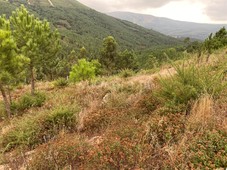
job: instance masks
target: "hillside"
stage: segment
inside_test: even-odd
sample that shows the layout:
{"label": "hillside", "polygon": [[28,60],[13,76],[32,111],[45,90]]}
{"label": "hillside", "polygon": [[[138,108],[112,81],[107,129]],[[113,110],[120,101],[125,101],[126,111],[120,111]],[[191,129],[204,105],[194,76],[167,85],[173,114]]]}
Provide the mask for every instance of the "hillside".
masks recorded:
{"label": "hillside", "polygon": [[171,36],[180,38],[183,37],[189,37],[191,38],[203,40],[208,37],[210,33],[213,33],[220,29],[220,28],[224,26],[227,27],[227,24],[206,24],[189,22],[179,21],[166,18],[151,16],[153,15],[147,15],[134,13],[126,12],[111,12],[113,13],[108,13],[108,15],[124,20],[126,20],[144,27],[146,28],[155,30],[160,32],[166,35],[170,35]]}
{"label": "hillside", "polygon": [[[207,169],[226,168],[227,162],[227,129],[226,75],[223,71],[226,70],[226,48],[213,53],[209,62],[205,62],[206,54],[198,62],[194,55],[187,61],[178,61],[171,65],[163,66],[157,73],[141,73],[128,77],[117,76],[98,78],[90,82],[85,81],[75,84],[70,84],[60,88],[49,82],[40,82],[37,86],[40,94],[33,98],[28,95],[29,87],[23,86],[15,90],[12,94],[12,99],[16,101],[18,105],[14,105],[15,115],[9,119],[4,119],[3,107],[0,108],[0,151],[0,169],[8,168],[15,169],[41,169],[45,170],[52,169],[98,169]],[[30,101],[35,103],[29,105]]]}
{"label": "hillside", "polygon": [[83,5],[75,0],[51,0],[51,4],[48,0],[38,0],[40,1],[31,0],[26,3],[26,1],[20,0],[12,0],[8,2],[4,0],[0,0],[0,15],[5,13],[9,15],[11,12],[13,10],[21,4],[25,4],[26,7],[33,13],[43,19],[44,18],[51,22],[55,27],[59,29],[63,39],[66,47],[75,48],[79,48],[84,46],[92,53],[99,52],[103,38],[104,38],[110,35],[114,36],[119,44],[120,48],[126,49],[125,48],[137,50],[141,50],[147,48],[153,48],[159,46],[171,46],[180,42],[173,38],[166,36],[155,31],[146,29],[140,26],[134,24],[127,21],[123,21],[98,12]]}

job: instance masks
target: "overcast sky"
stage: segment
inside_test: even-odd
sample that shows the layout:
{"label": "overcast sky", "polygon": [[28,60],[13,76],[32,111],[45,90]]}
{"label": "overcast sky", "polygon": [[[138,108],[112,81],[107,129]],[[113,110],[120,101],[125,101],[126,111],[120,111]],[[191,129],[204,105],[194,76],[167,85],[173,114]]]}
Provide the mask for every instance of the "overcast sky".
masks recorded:
{"label": "overcast sky", "polygon": [[187,21],[199,22],[208,23],[227,23],[227,0],[77,0],[90,7],[102,12],[123,11],[127,11],[146,14],[149,14],[162,17],[166,17],[178,20]]}

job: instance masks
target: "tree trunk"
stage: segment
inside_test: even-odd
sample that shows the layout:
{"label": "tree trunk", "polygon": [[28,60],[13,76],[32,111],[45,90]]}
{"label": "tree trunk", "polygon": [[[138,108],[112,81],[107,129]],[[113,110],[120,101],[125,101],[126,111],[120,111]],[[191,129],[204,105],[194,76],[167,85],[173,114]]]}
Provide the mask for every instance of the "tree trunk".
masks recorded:
{"label": "tree trunk", "polygon": [[202,53],[200,50],[197,57],[197,63],[200,64]]}
{"label": "tree trunk", "polygon": [[10,104],[7,97],[6,93],[3,86],[0,84],[0,91],[1,91],[4,102],[5,108],[9,118],[10,116],[11,118],[11,113]]}
{"label": "tree trunk", "polygon": [[33,66],[34,65],[30,64],[30,72],[31,76],[30,74],[31,78],[30,76],[31,80],[31,94],[34,95],[35,93],[35,78],[34,73]]}
{"label": "tree trunk", "polygon": [[210,53],[209,52],[206,59],[206,63],[208,63],[210,57]]}
{"label": "tree trunk", "polygon": [[7,90],[7,91],[9,98],[9,102],[11,106],[12,103],[12,99],[10,87],[8,85]]}

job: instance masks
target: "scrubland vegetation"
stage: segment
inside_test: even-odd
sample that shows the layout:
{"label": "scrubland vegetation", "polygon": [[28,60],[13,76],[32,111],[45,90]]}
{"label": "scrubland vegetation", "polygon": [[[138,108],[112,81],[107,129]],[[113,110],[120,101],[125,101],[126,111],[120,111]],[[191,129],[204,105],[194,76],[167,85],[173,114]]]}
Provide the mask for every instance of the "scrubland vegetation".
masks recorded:
{"label": "scrubland vegetation", "polygon": [[[206,41],[200,44],[162,49],[158,49],[137,55],[133,50],[118,50],[117,42],[114,37],[110,36],[104,38],[99,57],[89,59],[87,50],[83,46],[77,58],[73,49],[69,55],[70,61],[60,66],[70,67],[67,73],[69,78],[51,70],[59,68],[54,58],[61,49],[58,31],[50,29],[48,21],[40,20],[29,13],[22,5],[8,20],[5,16],[0,17],[0,89],[2,93],[2,99],[0,109],[0,160],[1,168],[19,169],[20,168],[49,170],[54,169],[215,169],[227,167],[227,85],[226,79],[227,61],[227,32],[224,27],[214,35],[210,35]],[[147,62],[142,62],[140,55],[146,55]],[[20,31],[25,29],[29,30],[25,36]],[[43,42],[48,37],[47,41]]]}

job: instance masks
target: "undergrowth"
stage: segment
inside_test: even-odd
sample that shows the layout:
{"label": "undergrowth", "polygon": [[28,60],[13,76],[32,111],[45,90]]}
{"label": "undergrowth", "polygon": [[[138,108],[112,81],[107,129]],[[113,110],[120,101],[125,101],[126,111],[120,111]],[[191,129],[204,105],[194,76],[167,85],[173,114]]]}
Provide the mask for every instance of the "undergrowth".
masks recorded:
{"label": "undergrowth", "polygon": [[181,112],[189,109],[193,101],[197,99],[204,94],[208,94],[214,97],[218,97],[222,90],[226,87],[227,83],[223,81],[224,79],[224,73],[219,71],[215,72],[208,66],[197,66],[192,64],[186,65],[174,65],[175,71],[176,69],[176,74],[166,78],[159,78],[160,87],[158,91],[154,93],[160,101],[168,108],[175,112]]}
{"label": "undergrowth", "polygon": [[[145,75],[140,77],[123,79],[118,77],[100,78],[95,82],[81,82],[64,88],[47,91],[48,100],[40,109],[28,109],[34,104],[25,104],[25,114],[20,117],[14,117],[11,122],[11,127],[1,130],[0,145],[1,151],[8,161],[25,157],[18,156],[13,157],[12,153],[19,150],[25,152],[33,150],[27,161],[28,169],[125,169],[210,169],[225,168],[227,164],[226,157],[227,153],[226,114],[226,73],[222,71],[225,65],[218,60],[214,63],[205,65],[193,65],[193,62],[186,64],[182,62],[178,65],[174,65],[176,72],[171,75],[162,74],[166,77],[150,79]],[[147,89],[143,83],[150,83]],[[21,103],[27,103],[26,99]],[[6,126],[10,124],[5,121]]]}
{"label": "undergrowth", "polygon": [[46,95],[43,93],[39,92],[35,92],[34,96],[29,93],[26,94],[21,97],[16,101],[11,104],[11,109],[12,109],[14,113],[19,114],[21,114],[18,112],[21,112],[32,107],[41,107],[44,103],[46,99]]}
{"label": "undergrowth", "polygon": [[64,78],[58,78],[58,79],[53,82],[55,83],[53,83],[55,87],[62,88],[68,86],[69,84],[68,80]]}
{"label": "undergrowth", "polygon": [[61,132],[62,130],[66,132],[71,132],[76,129],[75,128],[77,124],[77,118],[79,109],[76,107],[59,107],[61,108],[57,108],[52,111],[48,111],[41,113],[35,116],[29,116],[25,118],[14,123],[14,125],[11,129],[1,136],[1,145],[3,149],[3,152],[7,152],[11,150],[16,148],[21,147],[32,149],[36,147],[37,145],[48,141]]}

